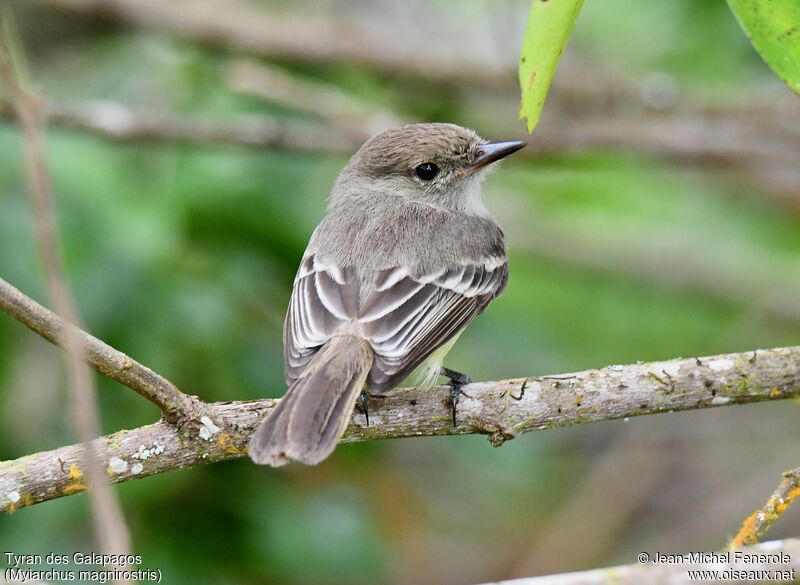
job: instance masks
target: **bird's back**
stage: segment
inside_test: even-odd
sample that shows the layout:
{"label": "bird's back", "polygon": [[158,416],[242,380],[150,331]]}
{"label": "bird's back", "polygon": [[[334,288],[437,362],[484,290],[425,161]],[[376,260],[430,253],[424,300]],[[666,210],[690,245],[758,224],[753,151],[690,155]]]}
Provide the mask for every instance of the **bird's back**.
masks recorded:
{"label": "bird's back", "polygon": [[498,224],[490,217],[482,217],[401,197],[368,193],[350,198],[331,208],[312,236],[305,255],[313,254],[323,262],[356,269],[361,277],[368,277],[369,273],[399,266],[406,266],[424,273],[436,270],[443,266],[482,262],[487,258],[506,259],[504,235]]}

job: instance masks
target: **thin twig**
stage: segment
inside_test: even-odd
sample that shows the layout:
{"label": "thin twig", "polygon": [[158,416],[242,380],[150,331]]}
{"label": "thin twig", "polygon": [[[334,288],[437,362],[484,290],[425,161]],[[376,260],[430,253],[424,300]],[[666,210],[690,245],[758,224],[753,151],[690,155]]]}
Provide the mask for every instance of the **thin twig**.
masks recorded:
{"label": "thin twig", "polygon": [[744,521],[737,534],[731,540],[728,545],[728,549],[733,549],[757,543],[759,538],[763,536],[777,519],[787,510],[794,500],[800,497],[800,467],[783,473],[782,481],[763,507],[757,510]]}
{"label": "thin twig", "polygon": [[72,332],[80,348],[80,354],[87,364],[100,373],[130,388],[159,407],[167,421],[173,423],[186,422],[191,419],[199,419],[202,414],[202,404],[194,397],[183,393],[171,382],[135,360],[82,330],[77,328],[22,293],[4,280],[0,278],[0,309],[55,345],[69,351],[67,343],[68,332]]}
{"label": "thin twig", "polygon": [[[9,93],[22,131],[30,195],[32,202],[39,247],[48,289],[55,307],[69,322],[80,323],[79,315],[68,285],[61,256],[58,228],[54,207],[48,167],[43,142],[44,128],[38,98],[22,85],[15,67],[9,38],[10,16],[7,9],[0,9],[0,75]],[[62,340],[67,352],[68,377],[71,399],[73,426],[76,434],[82,442],[84,454],[83,460],[91,493],[91,503],[97,540],[101,550],[109,554],[125,555],[130,552],[130,537],[123,513],[115,494],[108,485],[93,442],[100,433],[100,418],[96,400],[96,390],[93,376],[84,362],[82,347],[76,328],[65,328]]]}

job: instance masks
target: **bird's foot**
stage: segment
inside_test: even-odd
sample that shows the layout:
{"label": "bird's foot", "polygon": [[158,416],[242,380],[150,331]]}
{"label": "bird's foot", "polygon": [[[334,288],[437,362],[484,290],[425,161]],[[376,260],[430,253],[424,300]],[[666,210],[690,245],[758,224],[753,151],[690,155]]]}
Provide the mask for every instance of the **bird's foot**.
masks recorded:
{"label": "bird's foot", "polygon": [[366,422],[366,426],[369,427],[369,417],[368,398],[368,394],[366,390],[362,390],[358,400],[360,405],[363,410],[365,416]]}
{"label": "bird's foot", "polygon": [[457,426],[456,417],[457,407],[462,393],[461,389],[464,385],[472,383],[472,380],[465,374],[448,368],[442,367],[440,371],[441,375],[450,379],[451,395],[451,404],[453,427]]}

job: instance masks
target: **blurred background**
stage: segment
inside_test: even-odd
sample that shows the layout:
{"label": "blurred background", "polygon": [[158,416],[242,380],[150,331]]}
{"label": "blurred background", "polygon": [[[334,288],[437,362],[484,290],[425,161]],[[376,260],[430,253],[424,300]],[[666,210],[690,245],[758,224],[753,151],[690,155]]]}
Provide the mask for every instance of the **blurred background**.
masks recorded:
{"label": "blurred background", "polygon": [[[529,0],[212,0],[12,0],[31,79],[51,113],[48,148],[70,279],[89,331],[208,401],[282,395],[281,325],[296,267],[338,171],[367,135],[403,121],[448,121],[470,126],[489,138],[521,139],[516,66]],[[478,379],[497,379],[800,343],[800,101],[759,60],[723,0],[594,0],[586,2],[530,146],[488,179],[484,199],[506,229],[511,259],[510,288],[463,335],[448,363]],[[633,562],[638,551],[718,550],[777,485],[783,470],[798,466],[799,406],[784,402],[631,419],[534,433],[493,449],[483,437],[422,438],[343,446],[320,467],[259,468],[244,460],[173,472],[117,486],[142,565],[161,568],[166,583],[460,584]],[[0,460],[76,442],[68,423],[60,352],[17,323],[0,314]],[[0,276],[47,305],[23,174],[20,141],[6,104],[0,109]],[[86,494],[49,502],[0,518],[0,549],[31,553],[95,551]],[[153,422],[157,409],[126,388],[99,377],[103,429],[106,433]],[[774,538],[800,533],[800,509],[790,510],[769,533]]]}

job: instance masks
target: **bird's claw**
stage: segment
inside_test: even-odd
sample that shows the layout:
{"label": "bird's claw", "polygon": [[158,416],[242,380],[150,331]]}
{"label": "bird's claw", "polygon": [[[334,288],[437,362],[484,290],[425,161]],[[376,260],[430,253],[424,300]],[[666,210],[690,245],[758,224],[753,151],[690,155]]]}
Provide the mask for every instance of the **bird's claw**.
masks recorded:
{"label": "bird's claw", "polygon": [[364,413],[366,421],[366,425],[368,428],[370,423],[369,420],[368,397],[367,390],[362,390],[358,399]]}
{"label": "bird's claw", "polygon": [[451,388],[451,401],[452,417],[453,427],[457,426],[456,416],[457,410],[457,406],[460,400],[462,386],[472,383],[472,381],[466,374],[442,367],[441,370],[441,375],[450,379],[449,384]]}

